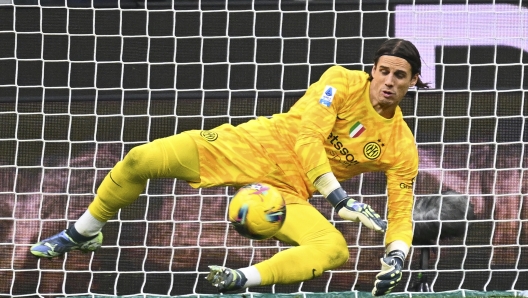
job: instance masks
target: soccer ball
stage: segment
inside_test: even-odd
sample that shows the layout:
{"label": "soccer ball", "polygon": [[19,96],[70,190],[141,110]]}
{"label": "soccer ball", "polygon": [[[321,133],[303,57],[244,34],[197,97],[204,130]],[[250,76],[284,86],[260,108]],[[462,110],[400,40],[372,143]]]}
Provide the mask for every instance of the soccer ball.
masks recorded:
{"label": "soccer ball", "polygon": [[230,203],[229,208],[229,220],[237,232],[243,236],[251,239],[260,240],[271,238],[279,231],[284,222],[286,214],[286,207],[284,199],[278,190],[270,185],[262,183],[256,183],[243,186],[237,191]]}

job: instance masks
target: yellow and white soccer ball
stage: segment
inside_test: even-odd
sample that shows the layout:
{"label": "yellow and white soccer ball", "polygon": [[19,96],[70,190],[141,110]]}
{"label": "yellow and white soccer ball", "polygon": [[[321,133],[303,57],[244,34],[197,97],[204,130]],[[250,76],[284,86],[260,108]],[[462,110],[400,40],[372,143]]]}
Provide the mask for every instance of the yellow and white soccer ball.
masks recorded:
{"label": "yellow and white soccer ball", "polygon": [[251,239],[260,240],[271,238],[279,231],[283,224],[286,216],[286,204],[280,192],[274,187],[270,185],[262,183],[255,183],[246,185],[239,189],[231,201],[229,207],[229,220],[237,232],[243,236]]}

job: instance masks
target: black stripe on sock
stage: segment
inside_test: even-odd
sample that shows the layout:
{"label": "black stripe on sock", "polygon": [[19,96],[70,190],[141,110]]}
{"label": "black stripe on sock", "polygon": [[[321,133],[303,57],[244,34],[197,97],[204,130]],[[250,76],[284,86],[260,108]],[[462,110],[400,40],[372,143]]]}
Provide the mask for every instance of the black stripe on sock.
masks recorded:
{"label": "black stripe on sock", "polygon": [[80,234],[75,228],[74,225],[71,225],[66,231],[66,232],[75,242],[79,243],[81,242],[85,242],[94,238],[98,235],[97,234],[93,236],[87,236],[89,237]]}

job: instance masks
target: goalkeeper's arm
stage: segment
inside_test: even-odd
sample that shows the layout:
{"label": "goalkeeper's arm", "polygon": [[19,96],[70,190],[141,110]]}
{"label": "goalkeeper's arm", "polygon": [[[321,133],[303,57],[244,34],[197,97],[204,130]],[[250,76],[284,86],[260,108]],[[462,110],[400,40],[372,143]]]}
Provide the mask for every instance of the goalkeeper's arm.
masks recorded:
{"label": "goalkeeper's arm", "polygon": [[333,206],[340,217],[344,219],[356,222],[360,221],[369,228],[379,232],[385,232],[387,227],[386,223],[381,218],[379,214],[378,214],[367,204],[359,202],[349,197],[346,192],[341,186],[339,182],[333,173],[329,172],[320,176],[315,180],[314,185],[317,189]]}
{"label": "goalkeeper's arm", "polygon": [[[313,184],[318,190],[334,207],[341,218],[354,221],[360,221],[368,227],[376,231],[385,232],[388,226],[373,209],[369,205],[358,202],[348,196],[335,177],[332,173],[326,173],[318,178]],[[375,296],[384,295],[390,293],[395,286],[399,283],[402,277],[402,271],[403,265],[409,250],[409,246],[403,241],[397,240],[387,245],[385,256],[380,259],[382,267],[380,272],[376,275],[376,279],[372,293]]]}

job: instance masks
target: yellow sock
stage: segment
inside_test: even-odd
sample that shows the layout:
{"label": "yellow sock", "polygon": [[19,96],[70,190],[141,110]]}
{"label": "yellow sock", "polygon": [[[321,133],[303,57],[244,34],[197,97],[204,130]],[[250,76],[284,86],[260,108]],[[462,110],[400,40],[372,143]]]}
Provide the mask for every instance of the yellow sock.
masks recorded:
{"label": "yellow sock", "polygon": [[105,222],[111,219],[118,210],[134,202],[145,188],[147,180],[140,182],[132,182],[126,178],[126,170],[123,169],[123,161],[117,163],[115,167],[109,172],[99,187],[95,198],[88,208],[91,214],[98,220]]}

